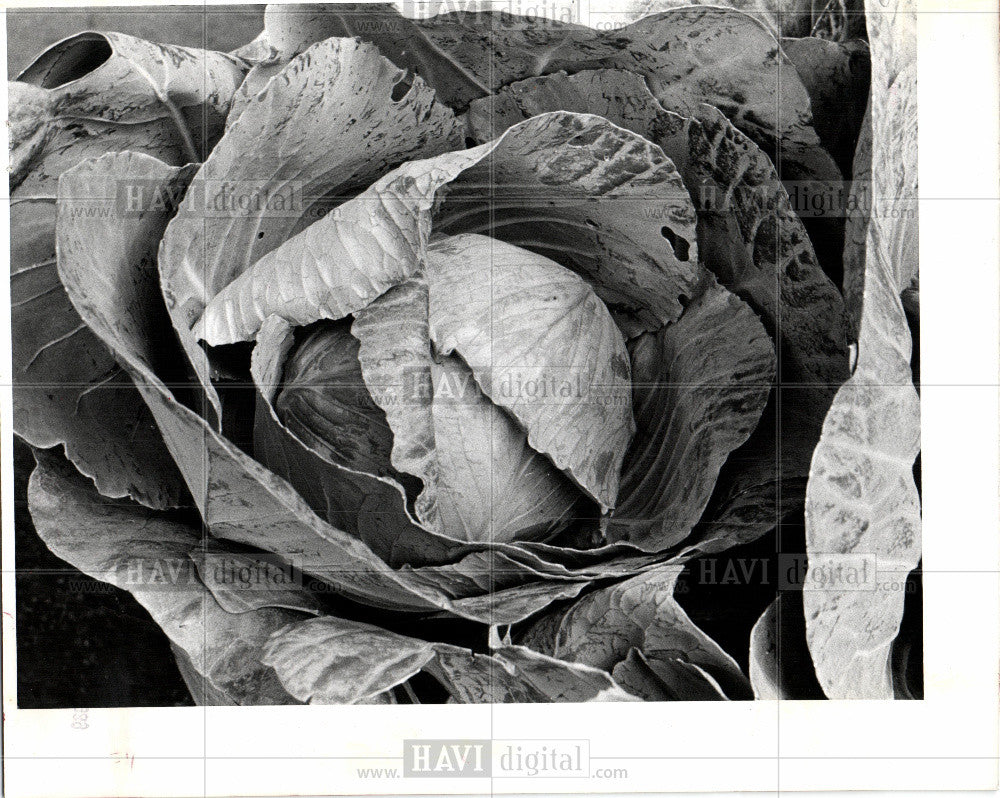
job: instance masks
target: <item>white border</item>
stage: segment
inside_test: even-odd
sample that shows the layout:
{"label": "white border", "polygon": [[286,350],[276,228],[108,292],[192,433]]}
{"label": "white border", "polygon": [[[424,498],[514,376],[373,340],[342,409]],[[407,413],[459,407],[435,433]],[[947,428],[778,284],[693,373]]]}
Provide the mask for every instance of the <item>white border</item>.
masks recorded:
{"label": "white border", "polygon": [[[87,731],[71,729],[71,710],[16,710],[13,626],[13,505],[2,503],[3,631],[5,790],[12,796],[217,795],[390,793],[505,794],[521,791],[575,793],[600,789],[606,783],[551,779],[381,781],[356,779],[358,766],[400,766],[402,738],[573,738],[590,729],[591,757],[629,768],[629,780],[606,781],[607,791],[650,792],[886,789],[905,790],[991,789],[997,787],[1000,560],[997,489],[1000,286],[998,200],[998,12],[991,0],[922,0],[919,4],[920,211],[926,700],[919,702],[793,702],[483,706],[208,708],[89,710]],[[12,429],[9,284],[0,280],[0,349],[2,353],[0,427]],[[12,495],[12,465],[10,433],[0,436],[4,497]],[[0,213],[0,229],[7,234],[10,220]]]}

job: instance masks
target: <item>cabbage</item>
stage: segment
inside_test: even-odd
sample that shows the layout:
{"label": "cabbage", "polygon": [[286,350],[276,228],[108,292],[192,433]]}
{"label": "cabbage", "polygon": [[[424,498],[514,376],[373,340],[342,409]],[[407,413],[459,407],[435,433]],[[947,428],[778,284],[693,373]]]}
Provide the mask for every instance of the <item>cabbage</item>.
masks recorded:
{"label": "cabbage", "polygon": [[[864,198],[869,172],[879,197],[915,191],[914,67],[900,27],[909,13],[875,14],[869,128],[860,122],[865,43],[776,39],[777,22],[767,3],[735,3],[744,8],[669,7],[609,33],[571,24],[501,24],[488,12],[409,20],[387,5],[268,6],[263,35],[233,55],[155,46],[116,34],[81,34],[46,51],[11,87],[15,433],[37,450],[28,499],[37,532],[56,554],[87,574],[131,591],[163,629],[197,700],[217,704],[751,699],[916,696],[901,597],[809,587],[753,606],[704,584],[686,594],[685,576],[738,545],[770,546],[769,532],[802,518],[811,573],[864,554],[892,564],[904,579],[919,561],[919,497],[911,475],[920,431],[909,344],[918,288],[912,230],[884,215],[847,223],[813,219],[787,190],[820,190],[854,172],[853,198]],[[120,568],[134,558],[186,576],[165,591],[130,582]],[[221,579],[223,562],[288,577],[253,589]],[[848,341],[861,345],[852,375]]]}

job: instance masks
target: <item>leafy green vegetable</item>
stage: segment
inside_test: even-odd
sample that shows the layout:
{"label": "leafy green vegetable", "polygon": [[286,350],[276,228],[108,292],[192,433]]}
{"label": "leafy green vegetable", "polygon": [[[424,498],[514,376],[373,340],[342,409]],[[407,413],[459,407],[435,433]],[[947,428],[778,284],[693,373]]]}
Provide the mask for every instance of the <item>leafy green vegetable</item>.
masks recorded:
{"label": "leafy green vegetable", "polygon": [[231,586],[213,584],[213,568],[196,568],[191,555],[215,558],[237,556],[215,543],[211,555],[201,555],[202,538],[198,526],[171,520],[137,505],[99,497],[68,465],[44,458],[32,475],[29,490],[30,507],[36,530],[53,552],[93,578],[127,589],[150,613],[174,645],[183,652],[200,681],[235,704],[282,704],[292,702],[272,671],[261,662],[263,647],[272,633],[310,612],[316,600],[301,591],[272,594],[258,584],[254,606],[233,606]]}
{"label": "leafy green vegetable", "polygon": [[677,323],[656,333],[647,333],[634,341],[631,350],[634,411],[638,430],[624,466],[620,499],[608,526],[609,540],[627,540],[653,552],[684,540],[703,514],[727,456],[750,436],[757,424],[771,389],[775,364],[772,344],[756,316],[737,297],[715,286],[690,303]]}
{"label": "leafy green vegetable", "polygon": [[680,567],[660,568],[589,594],[552,620],[544,617],[526,632],[522,644],[561,659],[602,669],[611,673],[623,684],[642,684],[655,691],[652,700],[699,700],[709,695],[738,699],[750,697],[750,685],[736,663],[695,625],[672,596]]}
{"label": "leafy green vegetable", "polygon": [[[842,254],[843,219],[811,219],[796,190],[826,191],[844,167],[863,206],[916,195],[915,70],[905,7],[872,16],[870,125],[861,125],[867,45],[842,40],[848,24],[835,13],[808,9],[809,31],[832,39],[777,40],[800,7],[741,0],[723,8],[662,1],[649,17],[629,1],[606,11],[636,18],[618,31],[484,12],[409,19],[388,5],[269,6],[262,35],[232,55],[163,47],[112,34],[80,34],[47,51],[11,88],[16,431],[40,450],[29,499],[39,531],[55,552],[88,573],[131,591],[166,631],[183,677],[198,701],[218,704],[455,702],[685,700],[921,696],[912,599],[901,629],[902,591],[862,591],[835,581],[853,566],[901,581],[919,560],[919,501],[911,473],[920,435],[908,337],[918,309],[914,216],[878,208],[851,216]],[[735,607],[717,619],[674,597],[678,574],[701,558],[756,539],[805,507],[809,569],[803,595],[783,592],[759,620]],[[847,336],[860,344],[849,381]],[[692,603],[716,592],[705,583],[687,595]],[[160,581],[133,578],[155,563]],[[252,586],[241,574],[278,574]]]}
{"label": "leafy green vegetable", "polygon": [[[900,296],[916,277],[915,214],[907,213],[916,198],[916,115],[912,108],[917,87],[913,44],[915,20],[912,8],[901,2],[890,12],[880,10],[873,34],[872,135],[872,215],[868,225],[857,364],[851,379],[840,388],[826,419],[813,459],[806,504],[809,571],[803,595],[809,648],[822,689],[830,697],[890,699],[894,696],[889,657],[903,612],[904,591],[893,588],[893,581],[903,581],[920,559],[920,504],[912,469],[920,444],[919,398],[911,380],[911,337]],[[854,583],[839,575],[855,573]]]}
{"label": "leafy green vegetable", "polygon": [[[129,496],[155,509],[175,506],[183,500],[183,484],[149,413],[126,373],[73,309],[57,275],[55,234],[57,181],[64,170],[89,157],[124,149],[146,152],[176,166],[198,158],[217,141],[233,94],[246,71],[239,61],[223,54],[154,44],[120,34],[92,32],[69,38],[51,47],[14,82],[9,83],[11,168],[11,288],[13,332],[15,431],[36,447],[64,446],[68,458],[109,497]],[[140,183],[108,189],[135,210],[177,201],[191,177],[160,186]]]}

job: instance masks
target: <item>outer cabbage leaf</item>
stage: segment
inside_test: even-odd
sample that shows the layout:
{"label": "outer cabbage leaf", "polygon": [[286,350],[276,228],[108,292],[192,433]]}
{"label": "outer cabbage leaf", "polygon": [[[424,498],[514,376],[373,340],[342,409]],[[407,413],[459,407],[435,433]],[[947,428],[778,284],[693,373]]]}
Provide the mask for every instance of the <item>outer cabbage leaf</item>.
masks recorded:
{"label": "outer cabbage leaf", "polygon": [[570,73],[597,68],[627,69],[646,77],[655,96],[669,109],[690,114],[703,102],[718,107],[742,131],[773,156],[779,148],[784,179],[839,180],[837,169],[812,129],[809,97],[767,26],[748,15],[728,8],[682,7],[645,17],[625,27],[602,32],[549,22],[543,27],[498,22],[489,14],[444,14],[421,23],[429,38],[494,90],[518,80],[565,70]]}
{"label": "outer cabbage leaf", "polygon": [[356,37],[373,44],[396,65],[420,77],[433,88],[442,101],[455,108],[462,108],[472,99],[490,94],[489,88],[451,56],[430,40],[418,24],[406,18],[392,4],[352,3],[330,4],[271,4],[266,7],[264,18],[264,31],[254,49],[246,54],[255,64],[236,101],[238,106],[257,92],[283,63],[301,53],[314,43],[333,37]]}
{"label": "outer cabbage leaf", "polygon": [[589,667],[557,660],[517,646],[500,646],[488,656],[455,646],[405,637],[374,626],[327,616],[289,625],[273,636],[268,646],[265,661],[273,667],[287,690],[301,701],[317,704],[357,703],[400,684],[423,670],[437,678],[457,700],[466,703],[532,702],[613,700],[620,701],[636,700],[619,688],[608,674]]}
{"label": "outer cabbage leaf", "polygon": [[[263,548],[373,605],[407,609],[445,609],[449,602],[439,591],[408,583],[405,574],[390,569],[364,543],[319,519],[295,492],[283,481],[213,430],[201,416],[178,401],[153,369],[155,333],[149,326],[159,295],[155,272],[147,266],[155,261],[155,245],[168,220],[166,213],[144,215],[141,220],[115,216],[112,188],[118,181],[154,175],[166,180],[177,171],[147,156],[126,153],[85,162],[67,173],[60,182],[59,261],[60,276],[77,311],[97,336],[112,349],[145,399],[209,529],[216,536]],[[100,251],[89,245],[94,239],[110,243]],[[87,215],[76,212],[81,207],[97,208],[101,212]]]}
{"label": "outer cabbage leaf", "polygon": [[221,134],[231,99],[247,71],[240,60],[224,54],[148,42],[118,33],[87,32],[65,39],[42,53],[18,78],[10,95],[11,112],[22,119],[12,130],[12,159],[11,186],[13,198],[54,198],[59,175],[80,161],[112,151],[131,150],[150,154],[175,165],[202,160]]}
{"label": "outer cabbage leaf", "polygon": [[686,538],[706,509],[721,468],[732,451],[745,442],[756,427],[768,397],[774,377],[775,361],[772,344],[759,320],[745,304],[723,288],[712,287],[692,301],[676,323],[656,333],[647,333],[632,342],[631,352],[634,412],[638,429],[625,461],[619,502],[608,524],[608,540],[627,540],[647,550],[662,550]]}
{"label": "outer cabbage leaf", "polygon": [[[276,41],[270,48],[277,54],[284,47],[298,48],[331,35],[357,35],[378,45],[384,55],[398,65],[415,69],[445,100],[461,110],[474,97],[487,95],[515,81],[564,70],[571,73],[594,68],[626,69],[648,77],[653,93],[668,108],[689,114],[703,102],[719,107],[735,125],[782,165],[782,179],[839,182],[840,175],[831,157],[823,150],[812,126],[808,95],[761,14],[752,15],[728,8],[692,7],[672,8],[622,27],[601,31],[551,20],[540,26],[535,19],[502,12],[447,13],[412,23],[401,20],[389,5],[350,6],[346,13],[337,5],[307,7],[309,13],[282,13],[281,6],[268,7],[274,33],[265,32],[264,41]],[[839,243],[839,230],[824,231]]]}
{"label": "outer cabbage leaf", "polygon": [[575,603],[566,611],[552,611],[558,620],[544,615],[529,628],[521,642],[526,646],[563,660],[589,665],[613,673],[642,694],[676,700],[722,696],[737,699],[751,698],[750,684],[734,660],[697,628],[673,597],[674,587],[681,566],[665,566],[589,594]]}
{"label": "outer cabbage leaf", "polygon": [[[442,239],[430,247],[427,264],[430,336],[440,354],[456,352],[469,364],[478,384],[493,402],[507,411],[526,429],[530,446],[548,457],[607,509],[615,505],[622,459],[636,426],[632,421],[628,354],[620,333],[609,313],[583,279],[546,258],[481,235],[462,235]],[[529,383],[536,388],[532,394],[525,385]]]}
{"label": "outer cabbage leaf", "polygon": [[872,205],[872,130],[871,105],[869,101],[856,148],[853,166],[853,178],[848,199],[848,206],[851,210],[847,218],[845,233],[843,290],[845,305],[849,320],[849,338],[856,343],[859,330],[864,287],[867,235]]}
{"label": "outer cabbage leaf", "polygon": [[[155,509],[180,505],[185,492],[181,477],[164,445],[153,418],[125,372],[118,365],[114,357],[81,320],[60,282],[56,266],[54,201],[21,202],[11,207],[12,240],[11,247],[12,352],[14,368],[14,431],[29,443],[42,449],[63,445],[67,456],[83,474],[93,479],[101,494],[118,498],[127,496]],[[166,190],[182,188],[191,174],[164,181],[158,188]],[[92,244],[98,250],[104,242],[95,240]],[[150,181],[142,189],[153,189]]]}
{"label": "outer cabbage leaf", "polygon": [[[15,431],[32,445],[46,448],[62,444],[70,460],[108,496],[133,498],[153,508],[176,506],[182,499],[182,482],[140,397],[108,351],[79,318],[60,283],[55,264],[55,197],[60,173],[83,159],[110,151],[134,148],[177,165],[196,159],[217,140],[232,96],[245,71],[241,62],[223,54],[155,44],[119,34],[85,33],[60,42],[41,55],[9,88],[11,162],[11,275],[14,370]],[[172,203],[185,187],[190,175],[181,180],[121,186],[121,201],[139,209],[153,203]]]}
{"label": "outer cabbage leaf", "polygon": [[[919,399],[911,380],[911,338],[900,296],[916,275],[916,238],[913,218],[889,211],[916,197],[915,120],[915,14],[911,5],[902,1],[891,9],[869,8],[869,16],[880,18],[873,32],[872,153],[873,211],[867,234],[864,289],[858,343],[858,360],[853,376],[839,391],[825,421],[821,440],[814,453],[806,504],[806,536],[809,570],[803,594],[809,647],[823,691],[831,698],[890,699],[894,697],[889,654],[903,614],[904,593],[885,583],[904,579],[920,560],[920,501],[913,477],[913,464],[920,447]],[[840,569],[864,569],[871,589],[861,590],[845,582],[822,578]]]}
{"label": "outer cabbage leaf", "polygon": [[[193,682],[201,682],[212,703],[249,704],[293,704],[272,670],[262,662],[263,648],[271,634],[289,623],[307,617],[301,612],[281,607],[291,603],[287,595],[276,598],[276,605],[271,605],[265,586],[256,585],[256,607],[230,612],[206,582],[213,569],[198,571],[189,556],[200,552],[203,542],[199,526],[173,520],[132,503],[101,498],[64,462],[45,456],[33,473],[29,485],[29,505],[34,526],[51,551],[89,576],[129,591],[161,627],[174,646],[182,651],[194,673]],[[221,585],[220,590],[231,591],[233,586]],[[224,556],[219,548],[214,556]]]}
{"label": "outer cabbage leaf", "polygon": [[209,384],[207,359],[190,331],[209,301],[258,260],[314,221],[315,215],[341,203],[399,164],[454,148],[460,141],[453,113],[434,99],[434,93],[419,79],[397,97],[405,73],[380,56],[376,48],[350,39],[334,39],[316,45],[288,64],[248,106],[228,130],[199,171],[196,181],[199,190],[188,193],[162,241],[160,257],[165,300],[182,342],[218,413],[218,400]]}

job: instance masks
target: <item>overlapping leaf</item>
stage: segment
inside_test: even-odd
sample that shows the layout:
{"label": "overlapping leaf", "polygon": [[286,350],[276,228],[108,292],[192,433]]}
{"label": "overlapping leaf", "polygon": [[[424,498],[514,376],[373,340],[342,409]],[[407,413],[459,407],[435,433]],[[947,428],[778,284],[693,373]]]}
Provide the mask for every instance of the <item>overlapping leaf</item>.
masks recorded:
{"label": "overlapping leaf", "polygon": [[572,605],[568,611],[555,611],[558,621],[544,616],[525,634],[524,645],[561,659],[602,669],[612,674],[616,680],[651,700],[689,700],[709,697],[741,699],[750,697],[750,685],[734,660],[697,628],[672,596],[680,566],[660,568],[589,594]]}
{"label": "overlapping leaf", "polygon": [[[656,142],[679,168],[698,211],[699,257],[724,286],[740,296],[757,312],[781,349],[779,381],[786,386],[780,405],[782,435],[778,436],[775,406],[766,407],[760,427],[723,468],[696,543],[704,553],[754,539],[774,526],[778,518],[801,501],[808,467],[824,414],[837,388],[847,377],[845,318],[840,294],[817,264],[807,233],[794,213],[769,158],[715,110],[702,105],[691,118],[665,111],[650,94],[641,76],[620,70],[592,70],[573,75],[555,74],[516,83],[500,91],[494,100],[473,102],[469,112],[470,125],[480,138],[488,131],[555,108],[589,109]],[[650,202],[646,213],[655,217],[662,212]]]}
{"label": "overlapping leaf", "polygon": [[[434,93],[419,79],[397,96],[404,72],[380,56],[376,48],[347,38],[319,43],[289,63],[247,107],[226,133],[197,174],[196,187],[185,199],[162,241],[160,260],[166,301],[181,340],[204,384],[208,387],[207,362],[191,331],[209,301],[268,253],[399,164],[452,149],[458,145],[457,124],[451,111],[435,100]],[[383,209],[370,205],[381,201],[371,194],[360,206],[367,227]],[[218,401],[211,389],[208,396],[218,410]],[[374,227],[366,233],[377,237]]]}
{"label": "overlapping leaf", "polygon": [[442,101],[455,108],[462,108],[472,99],[489,94],[490,89],[445,51],[430,40],[418,24],[407,18],[389,3],[338,3],[334,4],[271,4],[266,7],[264,21],[265,28],[258,46],[244,54],[255,63],[236,104],[241,105],[259,90],[283,63],[303,52],[315,43],[333,37],[356,37],[375,46],[397,66],[419,76],[432,87]]}
{"label": "overlapping leaf", "polygon": [[810,36],[796,39],[783,39],[781,43],[783,51],[794,65],[797,73],[809,95],[813,116],[813,125],[825,148],[830,152],[844,176],[849,177],[852,173],[852,164],[866,106],[871,76],[870,56],[867,42],[860,40],[841,43]]}
{"label": "overlapping leaf", "polygon": [[[218,140],[232,95],[246,70],[240,62],[222,54],[154,44],[119,34],[85,33],[60,42],[41,55],[10,87],[12,226],[11,274],[14,370],[15,431],[39,448],[63,445],[69,459],[109,497],[129,496],[151,507],[175,506],[183,497],[182,483],[145,406],[114,358],[79,318],[60,283],[55,265],[55,185],[62,171],[87,158],[126,148],[148,153],[176,166],[197,159]],[[144,183],[109,187],[111,195],[136,212],[152,204],[173,204],[191,175],[172,184],[155,187]]]}
{"label": "overlapping leaf", "polygon": [[[655,329],[680,316],[680,296],[689,294],[699,275],[693,236],[693,207],[672,164],[655,145],[596,116],[552,112],[516,125],[495,142],[405,165],[383,177],[362,194],[270,252],[214,297],[194,333],[214,346],[252,338],[267,315],[276,314],[299,326],[324,318],[337,319],[361,309],[391,287],[413,275],[423,260],[431,231],[446,233],[485,232],[514,244],[538,249],[591,280],[596,291],[630,330]],[[671,213],[665,218],[644,219],[639,210],[660,195]],[[435,192],[448,185],[447,197],[432,225]]]}
{"label": "overlapping leaf", "polygon": [[678,322],[658,332],[645,334],[634,341],[631,350],[634,413],[638,429],[624,465],[619,501],[608,527],[608,540],[627,540],[647,550],[662,550],[683,540],[698,522],[709,501],[720,470],[731,452],[746,441],[757,425],[771,389],[775,367],[772,343],[754,313],[736,297],[720,287],[712,287],[689,304]]}
{"label": "overlapping leaf", "polygon": [[[920,443],[919,399],[911,381],[911,338],[900,297],[916,274],[915,222],[897,206],[915,198],[916,176],[914,113],[916,68],[913,45],[915,22],[912,6],[903,1],[890,9],[870,9],[878,20],[873,31],[872,144],[873,213],[867,231],[864,286],[858,342],[858,362],[853,376],[839,391],[824,424],[823,434],[814,454],[807,495],[806,524],[809,571],[804,594],[808,644],[820,683],[828,697],[886,699],[894,697],[888,658],[902,618],[904,593],[891,587],[917,565],[920,555],[920,509],[912,468]],[[867,590],[855,587],[860,578]],[[853,582],[841,576],[854,573]]]}
{"label": "overlapping leaf", "polygon": [[632,420],[628,355],[620,333],[610,315],[583,279],[548,259],[481,235],[462,235],[442,239],[430,247],[427,268],[430,336],[441,354],[456,352],[469,364],[477,383],[492,401],[509,412],[526,429],[531,447],[549,456],[558,468],[566,472],[606,509],[615,505],[622,460],[635,428]]}
{"label": "overlapping leaf", "polygon": [[[60,275],[78,312],[130,373],[149,407],[212,535],[264,549],[369,605],[402,610],[442,610],[485,622],[514,623],[559,599],[576,595],[594,576],[548,565],[539,557],[526,553],[496,572],[483,543],[482,547],[447,549],[452,567],[393,569],[358,538],[322,520],[286,482],[213,430],[201,416],[177,400],[153,369],[155,328],[151,328],[160,299],[154,271],[142,266],[153,262],[155,244],[169,216],[166,212],[145,214],[141,219],[116,217],[108,186],[138,177],[158,184],[173,179],[177,171],[147,156],[124,154],[86,162],[68,173],[60,183]],[[79,207],[97,207],[101,212],[89,215],[76,213]],[[493,573],[497,578],[495,594],[484,590]],[[96,237],[106,243],[100,251],[89,245]],[[542,578],[543,582],[524,590],[525,581]],[[387,509],[374,506],[373,518]]]}
{"label": "overlapping leaf", "polygon": [[421,671],[428,671],[444,685],[455,698],[464,703],[545,702],[557,701],[636,700],[622,690],[607,673],[582,665],[562,661],[516,646],[503,646],[486,655],[451,645],[410,638],[367,624],[327,617],[291,624],[273,637],[268,646],[265,662],[274,668],[286,689],[299,700],[317,704],[357,703],[402,683]]}
{"label": "overlapping leaf", "polygon": [[[223,575],[215,586],[213,568],[197,570],[191,556],[201,553],[202,542],[200,528],[124,501],[109,500],[96,494],[70,466],[53,458],[44,458],[32,475],[29,487],[29,504],[35,529],[49,547],[56,554],[89,576],[129,591],[161,627],[172,643],[181,650],[195,673],[194,682],[201,682],[216,702],[239,704],[284,704],[292,702],[271,669],[262,663],[263,647],[271,634],[289,623],[307,617],[300,609],[284,609],[300,596],[310,608],[314,600],[303,592],[270,596],[266,585],[256,585],[255,606],[235,608],[220,596],[234,593]],[[224,556],[218,547],[213,556]]]}
{"label": "overlapping leaf", "polygon": [[628,69],[647,77],[654,94],[668,109],[690,113],[702,102],[720,108],[738,128],[783,164],[782,179],[838,181],[839,172],[812,129],[809,97],[781,52],[766,10],[755,6],[746,13],[732,8],[690,6],[666,9],[624,26],[597,30],[560,21],[518,17],[505,12],[455,12],[413,22],[403,19],[389,4],[316,5],[312,6],[269,6],[264,37],[277,58],[287,57],[310,43],[332,36],[358,36],[377,45],[388,59],[423,76],[444,101],[461,110],[470,100],[489,94],[515,81],[564,70],[571,73],[594,68]]}

